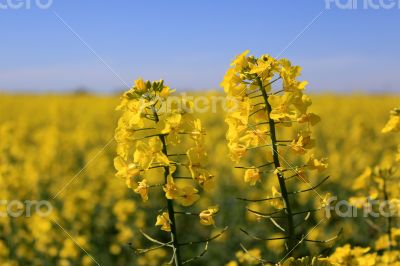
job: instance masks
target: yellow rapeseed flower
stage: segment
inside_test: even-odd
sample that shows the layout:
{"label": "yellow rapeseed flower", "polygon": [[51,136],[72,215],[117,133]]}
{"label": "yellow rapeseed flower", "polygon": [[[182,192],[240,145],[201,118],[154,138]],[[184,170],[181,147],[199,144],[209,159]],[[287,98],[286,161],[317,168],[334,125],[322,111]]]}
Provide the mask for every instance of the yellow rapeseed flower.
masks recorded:
{"label": "yellow rapeseed flower", "polygon": [[260,182],[261,178],[259,169],[255,168],[248,169],[245,171],[244,180],[245,182],[250,184],[250,186],[256,186],[254,185],[258,182]]}
{"label": "yellow rapeseed flower", "polygon": [[169,216],[167,212],[163,212],[162,214],[157,216],[156,224],[154,225],[159,226],[161,226],[161,230],[169,232],[171,231],[170,222]]}
{"label": "yellow rapeseed flower", "polygon": [[138,185],[134,191],[136,193],[140,194],[141,197],[143,201],[147,201],[148,199],[148,191],[149,187],[146,179],[144,179],[138,183]]}
{"label": "yellow rapeseed flower", "polygon": [[200,223],[204,225],[212,225],[215,223],[213,218],[215,214],[219,211],[219,207],[217,206],[212,206],[205,210],[201,212],[200,212],[199,216],[200,220]]}

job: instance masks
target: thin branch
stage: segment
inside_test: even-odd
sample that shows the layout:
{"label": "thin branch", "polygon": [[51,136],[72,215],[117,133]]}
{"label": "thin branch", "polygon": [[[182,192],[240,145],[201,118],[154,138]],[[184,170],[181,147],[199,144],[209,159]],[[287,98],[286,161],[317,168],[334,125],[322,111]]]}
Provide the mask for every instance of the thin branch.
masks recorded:
{"label": "thin branch", "polygon": [[145,128],[135,129],[131,129],[128,131],[138,132],[139,131],[152,130],[157,128],[151,127],[150,128]]}
{"label": "thin branch", "polygon": [[170,157],[175,156],[187,156],[187,154],[185,153],[181,154],[169,154],[166,156],[172,156]]}
{"label": "thin branch", "polygon": [[260,202],[267,201],[271,200],[282,199],[282,196],[278,196],[276,197],[272,197],[260,199],[255,199],[239,198],[235,198],[238,200],[250,202]]}
{"label": "thin branch", "polygon": [[241,242],[240,245],[242,249],[247,255],[255,260],[260,262],[263,266],[266,264],[270,264],[275,265],[275,262],[265,260],[261,258],[256,257],[251,254]]}
{"label": "thin branch", "polygon": [[[274,220],[275,219],[271,217],[269,218],[274,225],[279,229],[284,232],[286,232],[286,230]],[[291,237],[288,237],[288,239],[291,239]],[[287,218],[286,216],[285,218]]]}
{"label": "thin branch", "polygon": [[313,209],[306,210],[298,212],[294,212],[293,215],[298,215],[310,212],[316,212],[325,208],[322,207],[321,208]]}
{"label": "thin branch", "polygon": [[207,252],[208,250],[208,246],[209,242],[206,242],[206,244],[204,250],[198,255],[197,256],[183,262],[182,264],[186,264],[199,259],[204,256]]}
{"label": "thin branch", "polygon": [[[261,148],[274,146],[271,144],[266,144],[264,145],[256,146],[247,148],[247,150],[251,150]],[[276,146],[288,146],[285,144],[281,144],[277,143]]]}
{"label": "thin branch", "polygon": [[188,215],[193,216],[197,216],[200,214],[198,213],[184,212],[178,211],[173,212],[176,214]]}
{"label": "thin branch", "polygon": [[136,141],[145,139],[155,137],[159,137],[166,136],[169,134],[152,134],[154,135],[149,135],[144,137],[138,138],[133,139],[133,141]]}
{"label": "thin branch", "polygon": [[339,238],[339,237],[341,234],[343,230],[341,229],[338,233],[338,234],[333,237],[326,240],[314,240],[308,239],[304,239],[302,240],[306,242],[319,243],[328,243],[338,238]]}
{"label": "thin branch", "polygon": [[155,184],[147,186],[149,188],[156,188],[164,186],[164,184]]}
{"label": "thin branch", "polygon": [[186,176],[175,176],[172,178],[177,179],[184,179],[191,180],[194,178],[192,177],[188,177],[190,176],[184,177]]}
{"label": "thin branch", "polygon": [[233,168],[240,169],[250,169],[259,168],[257,169],[262,168],[273,164],[273,162],[270,162],[259,166],[253,166],[249,167],[243,166],[237,166]]}
{"label": "thin branch", "polygon": [[156,250],[167,246],[168,247],[174,247],[170,244],[173,242],[169,241],[171,242],[165,243],[162,245],[160,245],[153,247],[145,249],[136,249],[132,247],[132,243],[129,243],[129,246],[133,249],[136,254],[142,254]]}
{"label": "thin branch", "polygon": [[254,107],[254,106],[265,105],[265,103],[263,102],[261,102],[259,103],[251,105]]}
{"label": "thin branch", "polygon": [[262,238],[249,233],[249,232],[245,230],[242,228],[240,228],[241,233],[242,232],[251,238],[256,239],[254,240],[265,241],[284,240],[290,238],[286,236],[287,237],[283,237],[267,238]]}
{"label": "thin branch", "polygon": [[282,92],[284,92],[284,90],[281,90],[277,91],[269,95],[274,95],[278,94]]}
{"label": "thin branch", "polygon": [[[263,218],[270,219],[283,219],[288,217],[286,216],[273,216],[269,213],[264,213],[248,209],[250,212],[254,213]],[[294,212],[293,211],[292,216],[294,216],[306,213],[315,212],[323,209],[324,208],[320,208],[316,209],[311,209],[303,211],[298,212]]]}
{"label": "thin branch", "polygon": [[264,110],[264,108],[260,108],[262,109],[259,109],[255,111],[253,111],[253,112],[249,114],[249,118],[250,117],[254,115],[259,112]]}
{"label": "thin branch", "polygon": [[264,95],[257,95],[249,97],[249,99],[252,99],[261,97]]}
{"label": "thin branch", "polygon": [[329,176],[326,177],[319,183],[312,187],[311,187],[308,189],[296,191],[288,192],[288,194],[292,194],[290,195],[306,192],[311,191],[319,187],[320,186],[331,177]]}
{"label": "thin branch", "polygon": [[142,235],[147,239],[152,242],[160,245],[164,245],[167,243],[164,243],[153,238],[147,234],[145,233],[141,230],[139,230]]}
{"label": "thin branch", "polygon": [[[269,216],[269,217],[280,212],[284,211],[286,209],[285,208],[269,213],[265,214],[261,214],[262,215]],[[261,213],[260,212],[252,210],[253,209],[245,208],[250,212],[251,212],[255,214],[259,214]]]}
{"label": "thin branch", "polygon": [[198,241],[194,241],[183,243],[179,243],[179,246],[183,246],[190,245],[199,244],[209,242],[220,237],[221,236],[227,231],[228,227],[227,225],[222,231],[214,236],[211,237],[207,239]]}

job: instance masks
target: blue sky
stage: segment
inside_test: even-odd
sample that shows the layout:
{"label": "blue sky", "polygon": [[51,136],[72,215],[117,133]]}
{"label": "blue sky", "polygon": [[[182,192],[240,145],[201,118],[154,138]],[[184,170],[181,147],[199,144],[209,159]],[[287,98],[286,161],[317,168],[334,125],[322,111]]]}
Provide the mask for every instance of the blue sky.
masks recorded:
{"label": "blue sky", "polygon": [[[217,89],[231,59],[248,48],[255,55],[266,53],[276,56],[291,43],[283,55],[304,68],[302,77],[310,82],[309,89],[318,92],[332,91],[347,92],[353,91],[400,92],[400,63],[399,42],[400,8],[343,10],[333,3],[330,9],[326,9],[325,0],[218,0],[187,1],[181,0],[156,1],[118,0],[114,1],[94,0],[55,0],[49,9],[39,9],[35,4],[36,0],[31,0],[32,8],[0,9],[1,40],[0,45],[0,90],[19,91],[63,91],[83,87],[96,91],[108,92],[123,88],[139,76],[148,79],[165,79],[167,83],[180,90],[191,89]],[[18,0],[0,0],[0,4],[6,4]],[[344,3],[348,0],[335,0]],[[63,24],[62,19],[72,30]],[[383,0],[371,0],[377,3]]]}

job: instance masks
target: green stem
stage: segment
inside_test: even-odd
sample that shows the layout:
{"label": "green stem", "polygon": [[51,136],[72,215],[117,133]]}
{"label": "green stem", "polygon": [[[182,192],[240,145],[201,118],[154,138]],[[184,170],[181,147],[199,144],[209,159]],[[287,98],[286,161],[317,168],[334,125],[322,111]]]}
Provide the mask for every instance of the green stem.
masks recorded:
{"label": "green stem", "polygon": [[[278,171],[277,176],[279,183],[282,196],[284,203],[287,216],[287,235],[288,239],[287,244],[287,248],[289,252],[288,256],[291,255],[296,244],[295,225],[294,227],[293,215],[289,199],[289,195],[287,190],[284,174]],[[268,118],[268,122],[270,130],[270,137],[272,145],[272,151],[274,166],[277,170],[281,166],[279,158],[277,141],[276,134],[275,121],[269,117],[272,110],[272,108],[268,101],[268,95],[263,84],[262,80],[257,76],[257,82],[259,86],[263,96],[266,106],[265,108],[267,112]]]}
{"label": "green stem", "polygon": [[[175,266],[180,266],[183,264],[182,263],[179,244],[178,239],[176,222],[175,217],[175,213],[173,204],[173,200],[167,199],[167,209],[170,221],[171,235],[171,240],[174,247],[174,258]],[[162,151],[167,157],[168,155],[167,146],[166,142],[165,135],[161,134],[160,133],[159,138],[162,143]],[[164,180],[165,184],[167,183],[167,179],[170,174],[170,171],[169,166],[165,166],[164,169]],[[151,107],[155,120],[156,124],[157,123],[159,122],[159,118],[154,106]]]}

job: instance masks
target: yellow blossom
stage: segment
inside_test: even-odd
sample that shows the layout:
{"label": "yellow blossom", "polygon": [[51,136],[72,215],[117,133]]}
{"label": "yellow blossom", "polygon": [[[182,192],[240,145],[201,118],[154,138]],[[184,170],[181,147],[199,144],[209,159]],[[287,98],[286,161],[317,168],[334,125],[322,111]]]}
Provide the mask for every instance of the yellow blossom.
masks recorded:
{"label": "yellow blossom", "polygon": [[314,141],[309,134],[309,132],[303,132],[298,135],[297,139],[293,140],[289,145],[290,148],[297,153],[302,154],[306,153],[306,150],[314,147]]}
{"label": "yellow blossom", "polygon": [[283,87],[285,91],[292,92],[298,92],[304,89],[308,83],[307,81],[303,81],[301,82],[296,80],[296,79],[301,73],[301,67],[297,66],[292,66],[289,60],[285,59],[281,59],[280,62],[281,67],[280,72],[280,76],[282,77],[283,81]]}
{"label": "yellow blossom", "polygon": [[136,149],[134,153],[134,162],[136,165],[140,165],[143,170],[147,170],[153,163],[157,163],[163,165],[168,165],[169,161],[168,157],[162,152],[162,144],[158,137],[152,137],[147,140],[137,142]]}
{"label": "yellow blossom", "polygon": [[159,95],[161,96],[159,97],[166,98],[172,93],[176,91],[176,89],[171,90],[170,87],[166,86],[164,86],[160,92]]}
{"label": "yellow blossom", "polygon": [[212,225],[214,224],[214,220],[213,218],[215,214],[219,211],[219,207],[217,206],[212,206],[214,207],[209,207],[209,208],[201,212],[200,212],[199,216],[200,220],[200,223],[204,225]]}
{"label": "yellow blossom", "polygon": [[141,195],[143,201],[147,201],[148,199],[148,191],[149,187],[146,179],[143,179],[143,180],[139,182],[137,188],[133,190],[135,191],[133,192],[140,194],[140,197]]}
{"label": "yellow blossom", "polygon": [[228,144],[228,145],[230,152],[230,157],[233,161],[238,162],[239,162],[241,158],[245,155],[247,151],[247,147],[241,144],[233,142],[232,142]]}
{"label": "yellow blossom", "polygon": [[325,158],[323,158],[319,160],[315,158],[314,159],[314,154],[312,154],[309,159],[307,163],[307,166],[311,168],[309,169],[314,169],[319,171],[319,172],[323,171],[327,169],[328,165],[329,164],[325,163],[327,159]]}
{"label": "yellow blossom", "polygon": [[248,66],[248,63],[246,58],[247,54],[251,51],[247,50],[241,54],[236,57],[231,64],[231,66],[235,67],[235,69],[239,71],[243,69],[243,68]]}
{"label": "yellow blossom", "polygon": [[275,207],[277,209],[282,209],[284,207],[284,203],[283,201],[281,192],[278,191],[275,186],[272,186],[271,190],[272,192],[272,198],[275,198],[270,201],[271,206]]}
{"label": "yellow blossom", "polygon": [[136,91],[140,92],[144,92],[146,89],[146,84],[141,77],[140,79],[136,80],[135,83],[135,87]]}
{"label": "yellow blossom", "polygon": [[165,190],[165,195],[167,199],[174,199],[179,196],[179,192],[178,188],[175,184],[172,176],[168,176],[167,180],[167,184],[163,187],[164,192]]}
{"label": "yellow blossom", "polygon": [[265,80],[264,83],[270,82],[269,81],[274,74],[272,70],[273,70],[273,64],[276,63],[275,59],[269,56],[263,56],[257,60],[257,64],[256,65],[252,65],[251,69],[250,74],[255,74],[262,79]]}
{"label": "yellow blossom", "polygon": [[291,93],[286,92],[286,93],[281,96],[276,95],[272,95],[268,98],[268,102],[269,102],[272,108],[272,110],[270,114],[270,118],[274,120],[286,121],[290,121],[289,122],[295,118],[296,114],[291,106],[293,103],[294,95]]}
{"label": "yellow blossom", "polygon": [[395,132],[399,132],[400,130],[400,108],[395,108],[395,109],[391,111],[391,115],[389,120],[385,126],[382,130],[382,133]]}
{"label": "yellow blossom", "polygon": [[306,113],[308,114],[303,114],[299,117],[297,119],[298,122],[303,123],[309,123],[313,126],[317,124],[321,120],[319,116],[313,113]]}
{"label": "yellow blossom", "polygon": [[118,156],[114,160],[114,165],[118,172],[116,174],[117,177],[121,178],[126,180],[126,183],[129,188],[136,188],[137,184],[134,180],[135,177],[139,176],[140,172],[140,171],[136,166],[134,163],[127,163],[125,160]]}
{"label": "yellow blossom", "polygon": [[161,230],[169,232],[171,231],[169,215],[167,212],[163,212],[162,214],[157,216],[156,224],[154,225],[159,226],[161,226]]}
{"label": "yellow blossom", "polygon": [[255,248],[254,249],[248,250],[248,252],[239,251],[235,254],[238,260],[241,264],[248,265],[254,265],[259,264],[259,259],[261,259],[261,252],[259,249]]}
{"label": "yellow blossom", "polygon": [[179,195],[177,199],[176,198],[177,202],[183,206],[189,206],[191,205],[199,199],[201,197],[197,194],[198,192],[198,190],[191,186],[188,185],[180,189],[179,190]]}
{"label": "yellow blossom", "polygon": [[253,186],[258,182],[260,182],[261,178],[259,169],[255,168],[248,169],[245,171],[244,180],[245,182],[251,184],[249,185]]}

